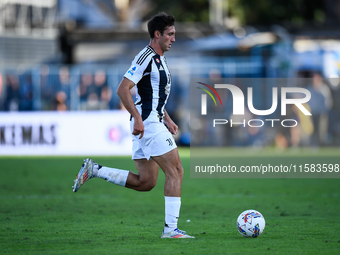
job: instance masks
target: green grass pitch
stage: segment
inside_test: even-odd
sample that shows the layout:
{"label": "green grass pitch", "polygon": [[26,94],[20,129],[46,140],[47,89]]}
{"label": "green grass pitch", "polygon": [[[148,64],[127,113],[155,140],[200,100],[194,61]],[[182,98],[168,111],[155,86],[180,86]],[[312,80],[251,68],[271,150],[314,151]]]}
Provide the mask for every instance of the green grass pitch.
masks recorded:
{"label": "green grass pitch", "polygon": [[[73,193],[71,187],[82,162],[82,157],[0,157],[0,254],[340,254],[340,179],[198,179],[190,178],[189,168],[190,162],[188,150],[180,149],[182,163],[186,170],[183,183],[182,200],[179,228],[185,230],[197,239],[160,239],[164,221],[164,174],[160,172],[157,185],[152,191],[143,193],[117,186],[100,179],[94,179],[85,184],[77,193]],[[266,222],[266,227],[263,234],[257,238],[244,238],[236,230],[236,220],[239,214],[246,209],[256,209],[264,215]],[[95,157],[94,160],[103,165],[134,170],[134,164],[130,157]],[[316,152],[339,163],[340,153],[338,148]],[[261,153],[254,156],[245,150],[242,157],[230,156],[235,164],[244,162],[246,157],[260,157]],[[309,154],[300,150],[280,156],[286,157],[287,163],[293,157],[303,156],[305,159]],[[309,156],[315,158],[315,153]]]}

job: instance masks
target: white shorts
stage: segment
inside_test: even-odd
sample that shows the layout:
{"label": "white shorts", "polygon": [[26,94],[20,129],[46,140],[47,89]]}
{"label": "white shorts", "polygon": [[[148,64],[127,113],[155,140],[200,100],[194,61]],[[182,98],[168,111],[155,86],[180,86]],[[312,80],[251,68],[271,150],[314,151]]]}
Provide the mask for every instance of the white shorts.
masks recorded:
{"label": "white shorts", "polygon": [[[156,122],[144,121],[144,135],[140,140],[139,137],[141,135],[132,135],[132,159],[145,159],[150,160],[150,157],[155,156],[159,156],[164,154],[178,147],[177,146],[173,137],[166,127],[162,122]],[[134,122],[133,117],[130,123],[130,127],[132,133],[133,127]]]}

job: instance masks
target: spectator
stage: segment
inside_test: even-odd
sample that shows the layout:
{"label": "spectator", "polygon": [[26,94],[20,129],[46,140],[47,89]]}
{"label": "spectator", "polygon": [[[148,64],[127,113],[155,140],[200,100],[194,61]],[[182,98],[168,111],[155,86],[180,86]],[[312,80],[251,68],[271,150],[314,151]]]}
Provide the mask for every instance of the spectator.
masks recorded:
{"label": "spectator", "polygon": [[58,91],[55,96],[54,102],[55,102],[54,110],[61,111],[67,111],[68,109],[67,105],[66,104],[67,96],[65,92],[63,91]]}
{"label": "spectator", "polygon": [[340,78],[331,78],[331,83],[333,86],[331,87],[332,91],[333,101],[333,106],[330,113],[330,127],[329,127],[332,139],[331,138],[333,145],[339,145],[340,143],[340,92]]}
{"label": "spectator", "polygon": [[80,83],[77,88],[77,93],[80,99],[81,104],[82,103],[86,103],[87,99],[88,99],[88,95],[90,95],[92,91],[89,91],[93,84],[93,76],[91,73],[87,72],[87,73],[82,74],[80,78]]}
{"label": "spectator", "polygon": [[20,85],[19,89],[20,93],[19,102],[19,111],[32,111],[33,109],[33,100],[32,102],[33,97],[32,82],[32,78],[30,74],[24,76],[24,80],[23,81]]}
{"label": "spectator", "polygon": [[112,97],[112,91],[108,86],[104,86],[101,91],[101,95],[100,98],[102,102],[103,105],[105,105],[105,109],[113,109],[114,107]]}
{"label": "spectator", "polygon": [[106,80],[107,80],[106,74],[103,70],[99,70],[97,71],[96,72],[94,78],[95,91],[98,96],[100,96],[102,89],[106,86],[107,86]]}
{"label": "spectator", "polygon": [[57,91],[55,95],[55,97],[57,104],[57,108],[61,109],[66,110],[70,109],[70,97],[71,93],[70,82],[70,72],[68,67],[65,66],[60,68],[59,73],[59,86],[57,86]]}
{"label": "spectator", "polygon": [[312,136],[312,145],[325,145],[328,141],[328,122],[329,124],[328,116],[329,112],[332,107],[333,103],[331,92],[328,86],[324,84],[321,75],[317,73],[313,74],[312,84],[308,88],[311,94],[311,99],[309,102],[311,110],[312,116],[312,120],[314,128],[314,132]]}
{"label": "spectator", "polygon": [[0,110],[4,110],[4,108],[3,104],[4,104],[3,100],[1,100],[2,98],[2,94],[3,96],[2,91],[2,76],[0,72]]}
{"label": "spectator", "polygon": [[52,110],[53,108],[53,102],[55,91],[54,92],[54,87],[50,80],[51,78],[50,67],[47,65],[42,65],[40,69],[40,79],[41,99],[41,109],[39,110]]}
{"label": "spectator", "polygon": [[17,111],[19,110],[20,92],[19,88],[20,89],[18,77],[14,75],[11,74],[7,75],[6,76],[6,84],[7,88],[6,90],[5,109],[7,111]]}

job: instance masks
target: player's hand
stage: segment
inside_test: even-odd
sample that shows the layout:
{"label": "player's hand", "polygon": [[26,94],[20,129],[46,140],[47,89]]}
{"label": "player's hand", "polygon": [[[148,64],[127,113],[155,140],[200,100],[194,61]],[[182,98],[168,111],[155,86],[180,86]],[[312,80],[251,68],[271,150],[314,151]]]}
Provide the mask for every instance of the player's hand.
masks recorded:
{"label": "player's hand", "polygon": [[141,118],[136,118],[134,121],[133,131],[132,134],[138,136],[136,135],[140,135],[139,138],[140,140],[143,137],[144,133],[144,126],[143,122]]}
{"label": "player's hand", "polygon": [[168,129],[171,134],[176,135],[178,131],[178,126],[170,119],[165,123]]}

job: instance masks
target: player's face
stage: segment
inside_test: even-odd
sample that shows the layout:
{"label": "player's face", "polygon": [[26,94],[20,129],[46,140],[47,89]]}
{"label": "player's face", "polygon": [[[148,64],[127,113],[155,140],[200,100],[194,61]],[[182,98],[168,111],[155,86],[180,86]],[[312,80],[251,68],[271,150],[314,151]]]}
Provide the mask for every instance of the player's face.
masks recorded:
{"label": "player's face", "polygon": [[169,26],[165,31],[164,29],[163,35],[160,35],[159,42],[159,44],[163,52],[168,51],[171,47],[172,43],[175,42],[175,27],[173,26]]}

